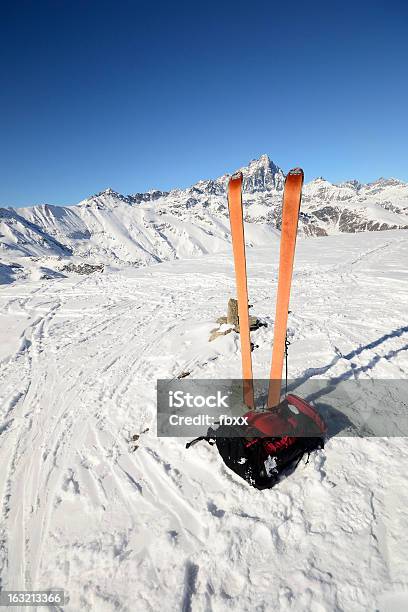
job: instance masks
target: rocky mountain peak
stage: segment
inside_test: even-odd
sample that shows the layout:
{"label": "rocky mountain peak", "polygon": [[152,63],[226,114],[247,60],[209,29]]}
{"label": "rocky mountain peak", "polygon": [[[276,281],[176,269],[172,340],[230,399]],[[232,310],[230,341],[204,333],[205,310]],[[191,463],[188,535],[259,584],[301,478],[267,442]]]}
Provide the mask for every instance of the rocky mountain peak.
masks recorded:
{"label": "rocky mountain peak", "polygon": [[259,159],[251,160],[249,165],[240,169],[243,174],[244,180],[244,189],[252,193],[263,191],[280,191],[283,189],[285,177],[283,170],[271,161],[268,155],[262,154]]}
{"label": "rocky mountain peak", "polygon": [[338,183],[338,186],[341,187],[351,188],[357,191],[362,187],[362,184],[356,179],[349,179],[351,180],[344,181],[340,183]]}
{"label": "rocky mountain peak", "polygon": [[404,185],[404,183],[398,179],[394,178],[393,177],[389,178],[380,177],[380,178],[373,182],[368,184],[369,187],[376,187],[376,186],[380,187],[384,187],[395,186]]}

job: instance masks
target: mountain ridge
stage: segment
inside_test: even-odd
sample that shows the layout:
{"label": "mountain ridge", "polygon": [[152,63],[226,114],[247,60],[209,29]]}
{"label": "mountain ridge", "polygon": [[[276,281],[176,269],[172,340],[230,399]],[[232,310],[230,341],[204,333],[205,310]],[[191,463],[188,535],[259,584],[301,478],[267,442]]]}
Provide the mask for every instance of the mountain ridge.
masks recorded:
{"label": "mountain ridge", "polygon": [[[225,174],[215,179],[204,179],[185,189],[176,188],[169,191],[153,189],[147,192],[123,195],[110,187],[71,206],[56,206],[48,204],[18,208],[0,208],[0,257],[6,260],[17,257],[58,258],[76,257],[95,264],[142,265],[229,250],[230,233],[226,192],[229,174]],[[304,185],[298,233],[303,236],[322,236],[331,234],[408,228],[408,184],[394,178],[382,179],[364,185],[355,178],[335,185],[320,176]],[[246,227],[246,241],[248,246],[263,246],[278,238],[285,174],[266,154],[239,169],[243,172],[243,198]]]}

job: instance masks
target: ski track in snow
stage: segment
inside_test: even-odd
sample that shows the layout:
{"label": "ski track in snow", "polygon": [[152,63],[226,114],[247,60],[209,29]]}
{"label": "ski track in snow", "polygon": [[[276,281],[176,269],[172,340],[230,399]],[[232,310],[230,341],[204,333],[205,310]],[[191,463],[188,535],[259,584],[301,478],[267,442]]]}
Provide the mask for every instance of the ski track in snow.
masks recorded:
{"label": "ski track in snow", "polygon": [[[155,437],[155,379],[176,377],[185,371],[198,378],[234,378],[240,375],[239,339],[234,332],[208,344],[209,334],[235,290],[231,254],[161,264],[137,270],[8,285],[0,291],[2,326],[0,364],[0,572],[2,589],[63,588],[70,597],[64,610],[286,610],[302,612],[388,610],[396,601],[408,610],[408,569],[402,537],[408,533],[408,493],[403,479],[408,463],[408,444],[405,438],[335,438],[271,491],[255,491],[227,469],[214,449],[203,443],[186,452],[184,440]],[[408,373],[407,273],[408,245],[404,231],[299,240],[289,320],[291,377],[321,377],[406,378]],[[256,377],[267,377],[270,364],[278,254],[276,241],[270,248],[248,249],[249,293],[254,312],[269,324],[253,333]],[[135,453],[130,440],[133,434],[141,434]]]}

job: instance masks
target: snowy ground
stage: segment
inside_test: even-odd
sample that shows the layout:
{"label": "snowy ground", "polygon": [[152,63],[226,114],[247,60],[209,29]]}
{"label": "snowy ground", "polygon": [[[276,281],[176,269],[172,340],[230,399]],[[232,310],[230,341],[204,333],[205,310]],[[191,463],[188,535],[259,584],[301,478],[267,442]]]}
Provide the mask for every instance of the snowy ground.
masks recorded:
{"label": "snowy ground", "polygon": [[[207,343],[216,318],[224,313],[228,297],[235,295],[231,253],[156,265],[137,270],[107,270],[102,274],[13,283],[1,287],[0,376],[0,573],[3,589],[64,588],[70,599],[64,610],[98,611],[192,610],[391,611],[408,609],[408,566],[405,541],[408,533],[408,441],[403,438],[331,438],[324,448],[271,491],[256,491],[227,470],[215,450],[204,443],[186,451],[183,440],[155,437],[155,380],[175,377],[188,370],[194,378],[235,378],[240,376],[239,338],[233,333]],[[291,354],[290,375],[331,377],[350,371],[363,378],[406,378],[408,374],[408,243],[406,230],[299,240],[290,317]],[[249,249],[249,290],[254,312],[269,324],[252,335],[258,347],[253,354],[255,375],[266,378],[269,370],[279,241],[272,235],[270,248]],[[131,436],[146,430],[136,451],[132,452]]]}

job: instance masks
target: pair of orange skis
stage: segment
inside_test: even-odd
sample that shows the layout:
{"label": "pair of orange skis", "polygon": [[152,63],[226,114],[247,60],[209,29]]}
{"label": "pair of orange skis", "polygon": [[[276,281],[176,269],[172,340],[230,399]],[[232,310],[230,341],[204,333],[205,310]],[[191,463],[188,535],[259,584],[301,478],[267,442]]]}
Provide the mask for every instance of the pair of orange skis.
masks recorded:
{"label": "pair of orange skis", "polygon": [[[281,402],[282,372],[284,359],[288,312],[299,213],[304,175],[302,169],[297,168],[290,171],[286,177],[283,199],[279,271],[275,321],[274,326],[274,337],[267,406],[271,410]],[[242,173],[238,172],[232,176],[229,182],[228,199],[236,279],[242,360],[242,370],[244,403],[251,409],[255,408],[251,352],[245,246],[242,199]]]}

